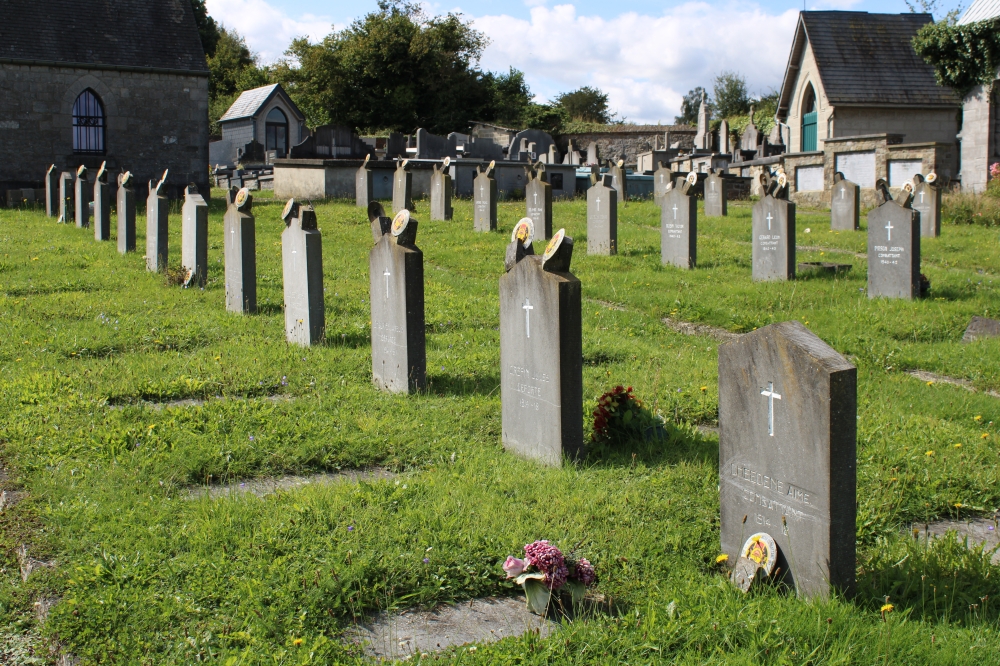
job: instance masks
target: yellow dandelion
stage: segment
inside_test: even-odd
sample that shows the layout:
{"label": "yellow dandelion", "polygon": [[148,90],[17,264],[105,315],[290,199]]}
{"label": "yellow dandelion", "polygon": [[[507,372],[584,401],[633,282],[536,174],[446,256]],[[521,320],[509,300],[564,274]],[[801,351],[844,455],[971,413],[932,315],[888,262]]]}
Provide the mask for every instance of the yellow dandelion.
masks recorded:
{"label": "yellow dandelion", "polygon": [[977,422],[982,420],[982,416],[980,415],[976,415],[974,418],[975,422],[976,420]]}
{"label": "yellow dandelion", "polygon": [[936,453],[932,450],[928,450],[925,454],[927,456],[932,456]]}
{"label": "yellow dandelion", "polygon": [[963,504],[959,502],[954,504],[955,508],[962,508]]}
{"label": "yellow dandelion", "polygon": [[303,639],[301,638],[297,638],[293,640],[293,646],[297,647],[302,645],[303,643]]}
{"label": "yellow dandelion", "polygon": [[989,437],[988,433],[984,433],[981,435],[982,439],[986,439]]}
{"label": "yellow dandelion", "polygon": [[955,443],[953,447],[957,449],[962,447],[962,444],[960,443]]}
{"label": "yellow dandelion", "polygon": [[721,554],[717,556],[715,560],[716,564],[722,564],[728,562],[729,558],[727,554]]}
{"label": "yellow dandelion", "polygon": [[703,386],[699,388],[702,392],[706,392],[708,387],[707,386]]}
{"label": "yellow dandelion", "polygon": [[891,613],[894,609],[894,607],[892,603],[887,603],[881,606],[880,612],[884,614],[889,613]]}
{"label": "yellow dandelion", "polygon": [[932,380],[928,381],[926,383],[927,386],[932,386],[935,382]]}

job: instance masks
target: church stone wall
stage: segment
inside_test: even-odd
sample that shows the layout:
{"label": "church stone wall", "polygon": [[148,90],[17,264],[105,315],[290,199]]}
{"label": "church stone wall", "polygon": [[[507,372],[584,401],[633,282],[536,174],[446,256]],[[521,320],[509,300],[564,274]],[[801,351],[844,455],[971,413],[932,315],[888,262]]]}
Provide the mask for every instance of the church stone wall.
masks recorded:
{"label": "church stone wall", "polygon": [[[82,164],[94,167],[106,158],[110,171],[131,170],[141,184],[169,169],[171,190],[195,181],[203,192],[208,192],[208,77],[193,75],[0,63],[0,190],[40,184],[49,165],[54,163],[59,170],[72,170]],[[72,146],[72,109],[77,96],[88,87],[96,92],[104,106],[106,127],[105,155],[75,155]]]}
{"label": "church stone wall", "polygon": [[999,161],[997,135],[998,131],[996,114],[991,103],[989,91],[983,86],[977,86],[966,97],[964,101],[963,126],[960,134],[961,152],[961,179],[963,191],[977,193],[985,191],[989,178],[988,170],[991,163]]}

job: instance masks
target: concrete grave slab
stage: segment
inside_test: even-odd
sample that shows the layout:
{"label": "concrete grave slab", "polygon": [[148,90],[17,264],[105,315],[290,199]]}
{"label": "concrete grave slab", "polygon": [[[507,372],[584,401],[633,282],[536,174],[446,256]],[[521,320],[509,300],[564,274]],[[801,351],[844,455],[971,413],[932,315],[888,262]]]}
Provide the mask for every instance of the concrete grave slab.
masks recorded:
{"label": "concrete grave slab", "polygon": [[58,216],[59,204],[59,175],[54,164],[52,164],[45,173],[45,204],[46,214],[49,218]]}
{"label": "concrete grave slab", "polygon": [[77,228],[86,228],[90,226],[90,204],[92,200],[92,188],[88,182],[87,177],[87,167],[81,166],[77,171],[74,183],[74,214],[75,223]]}
{"label": "concrete grave slab", "polygon": [[726,216],[728,213],[728,194],[725,181],[721,175],[713,172],[707,175],[703,183],[705,207],[705,216]]}
{"label": "concrete grave slab", "polygon": [[477,174],[473,182],[474,212],[474,231],[487,232],[497,230],[497,201],[498,193],[496,180],[491,177],[494,167],[494,161],[484,170],[477,165],[476,170]]}
{"label": "concrete grave slab", "polygon": [[526,168],[528,181],[525,189],[526,209],[526,216],[532,220],[536,234],[547,240],[552,237],[552,186],[546,181],[545,164],[539,164],[532,168]]}
{"label": "concrete grave slab", "polygon": [[397,213],[403,209],[413,211],[414,207],[412,197],[412,174],[409,170],[409,160],[403,159],[398,162],[393,178],[392,200],[393,212]]}
{"label": "concrete grave slab", "polygon": [[106,163],[102,163],[94,181],[93,190],[94,233],[96,241],[106,241],[111,239],[111,195],[108,180],[108,174],[106,168]]}
{"label": "concrete grave slab", "polygon": [[435,221],[447,221],[453,218],[452,196],[453,189],[451,176],[449,172],[450,166],[450,159],[446,158],[444,163],[439,168],[436,164],[431,175],[430,194],[430,220]]}
{"label": "concrete grave slab", "polygon": [[915,184],[911,207],[919,213],[920,219],[921,237],[939,237],[941,232],[941,196],[940,189],[932,183],[923,178],[915,177],[914,180],[920,180]]}
{"label": "concrete grave slab", "polygon": [[355,186],[356,206],[360,208],[367,208],[370,202],[374,200],[374,182],[372,176],[372,170],[367,166],[370,156],[366,156],[363,164],[358,169],[355,175]]}
{"label": "concrete grave slab", "polygon": [[69,223],[71,214],[73,214],[74,183],[75,177],[73,172],[61,172],[59,175],[59,183],[58,187],[59,193],[59,213],[58,222],[63,223]]}

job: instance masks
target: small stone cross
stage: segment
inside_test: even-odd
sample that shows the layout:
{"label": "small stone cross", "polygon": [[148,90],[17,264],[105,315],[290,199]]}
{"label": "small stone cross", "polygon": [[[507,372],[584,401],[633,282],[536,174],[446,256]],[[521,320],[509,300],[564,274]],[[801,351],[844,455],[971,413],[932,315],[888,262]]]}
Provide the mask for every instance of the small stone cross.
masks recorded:
{"label": "small stone cross", "polygon": [[391,274],[386,266],[383,274],[385,278],[386,288],[386,299],[390,298],[389,297],[389,278]]}
{"label": "small stone cross", "polygon": [[887,223],[885,227],[887,230],[887,240],[891,242],[891,229],[894,228],[891,224],[891,221],[887,222]]}
{"label": "small stone cross", "polygon": [[526,338],[530,338],[530,311],[535,308],[530,304],[530,300],[526,297],[525,302],[522,307],[525,311]]}
{"label": "small stone cross", "polygon": [[773,405],[774,399],[782,400],[782,396],[774,391],[773,382],[768,382],[768,388],[761,391],[761,395],[768,397],[768,426],[769,436],[774,436]]}
{"label": "small stone cross", "polygon": [[675,204],[672,209],[674,214],[672,219],[676,220],[677,218],[677,213],[678,207],[675,202]]}
{"label": "small stone cross", "polygon": [[597,209],[599,213],[600,210],[600,206],[601,200],[599,196],[596,199]]}
{"label": "small stone cross", "polygon": [[771,222],[773,218],[771,213],[769,210],[768,214],[767,218],[766,218],[768,222],[768,229],[771,230]]}

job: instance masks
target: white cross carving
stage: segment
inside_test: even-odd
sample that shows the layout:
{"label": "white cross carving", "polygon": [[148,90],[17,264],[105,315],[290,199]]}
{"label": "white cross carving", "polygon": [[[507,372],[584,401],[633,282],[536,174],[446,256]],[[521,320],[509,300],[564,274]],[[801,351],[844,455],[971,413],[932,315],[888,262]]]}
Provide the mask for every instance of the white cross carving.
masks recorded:
{"label": "white cross carving", "polygon": [[678,207],[675,202],[672,211],[673,209],[674,216],[673,214],[673,219],[676,220],[677,218],[677,213]]}
{"label": "white cross carving", "polygon": [[714,192],[715,189],[714,184],[715,186],[715,181],[713,180],[711,181],[710,182],[712,191]]}
{"label": "white cross carving", "polygon": [[842,200],[845,198],[846,188],[842,186],[841,190],[840,191]]}
{"label": "white cross carving", "polygon": [[525,310],[526,337],[530,339],[530,311],[534,309],[534,306],[531,305],[529,300],[530,299],[526,298],[524,303],[521,308]]}
{"label": "white cross carving", "polygon": [[389,297],[389,278],[391,274],[386,266],[383,274],[385,278],[386,288],[386,299],[390,298]]}
{"label": "white cross carving", "polygon": [[597,209],[599,213],[600,210],[600,206],[601,200],[599,196],[596,199]]}
{"label": "white cross carving", "polygon": [[537,206],[537,192],[536,190],[533,194],[535,206]]}
{"label": "white cross carving", "polygon": [[894,228],[891,224],[890,220],[885,227],[887,230],[887,240],[891,242],[891,229]]}
{"label": "white cross carving", "polygon": [[924,191],[921,191],[920,194],[920,202],[923,203],[924,201]]}
{"label": "white cross carving", "polygon": [[771,230],[771,222],[773,218],[771,212],[769,211],[767,218],[766,218],[768,222],[768,229]]}
{"label": "white cross carving", "polygon": [[664,178],[664,174],[661,173],[661,185],[663,182]]}
{"label": "white cross carving", "polygon": [[480,188],[480,196],[481,198],[484,197],[484,185],[485,184],[481,183]]}
{"label": "white cross carving", "polygon": [[761,391],[761,395],[768,397],[768,426],[769,436],[774,436],[773,407],[773,403],[774,399],[782,400],[782,396],[774,392],[773,382],[768,382],[768,388]]}

